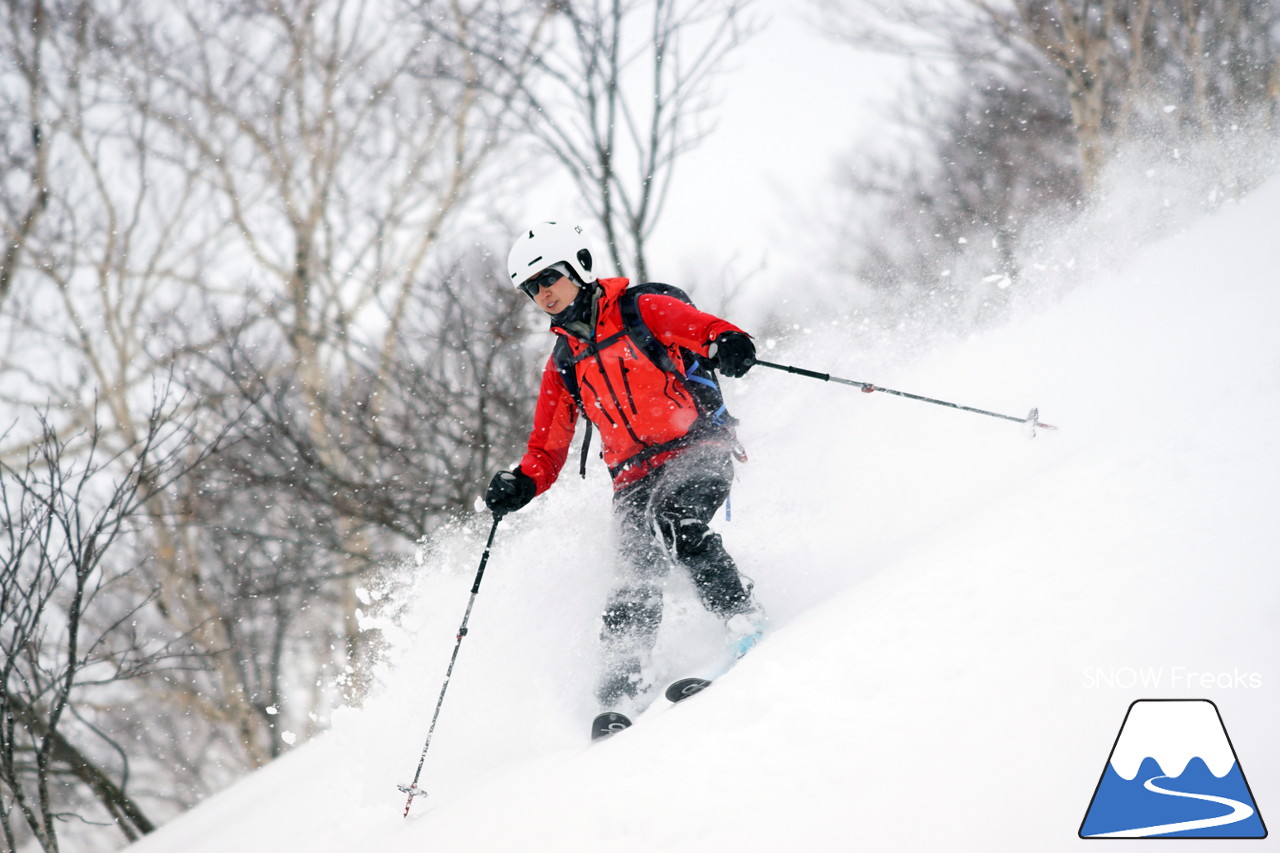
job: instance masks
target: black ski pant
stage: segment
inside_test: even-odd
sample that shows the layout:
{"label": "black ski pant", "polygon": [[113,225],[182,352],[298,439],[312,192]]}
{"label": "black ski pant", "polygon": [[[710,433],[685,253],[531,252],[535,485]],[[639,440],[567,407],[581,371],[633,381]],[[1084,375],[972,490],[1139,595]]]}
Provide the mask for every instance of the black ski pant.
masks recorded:
{"label": "black ski pant", "polygon": [[604,666],[597,696],[606,710],[625,697],[635,696],[642,686],[642,669],[655,643],[662,617],[664,580],[672,562],[686,568],[705,607],[725,620],[751,607],[750,585],[745,585],[731,556],[726,552],[720,536],[709,529],[709,521],[727,499],[733,476],[733,463],[730,449],[711,443],[692,446],[639,481],[614,493],[614,513],[618,539],[618,579],[603,612],[601,639]]}

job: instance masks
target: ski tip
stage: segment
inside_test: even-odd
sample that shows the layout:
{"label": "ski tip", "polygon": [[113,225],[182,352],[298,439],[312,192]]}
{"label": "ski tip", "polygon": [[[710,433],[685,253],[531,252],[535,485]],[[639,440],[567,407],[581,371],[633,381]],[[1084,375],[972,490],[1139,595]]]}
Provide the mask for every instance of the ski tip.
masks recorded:
{"label": "ski tip", "polygon": [[670,685],[665,692],[666,698],[673,703],[678,702],[704,689],[712,683],[710,680],[696,677],[691,677],[678,680]]}
{"label": "ski tip", "polygon": [[627,716],[616,712],[605,712],[600,714],[593,720],[591,736],[593,741],[615,734],[631,726],[632,722]]}

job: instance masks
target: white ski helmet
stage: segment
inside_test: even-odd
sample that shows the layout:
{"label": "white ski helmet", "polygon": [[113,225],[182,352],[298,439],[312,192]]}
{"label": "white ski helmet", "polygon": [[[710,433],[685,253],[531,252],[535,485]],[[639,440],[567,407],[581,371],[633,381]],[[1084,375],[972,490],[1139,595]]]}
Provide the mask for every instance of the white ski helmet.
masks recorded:
{"label": "white ski helmet", "polygon": [[583,284],[594,282],[597,276],[592,272],[593,258],[584,229],[578,225],[561,222],[538,222],[528,229],[517,239],[509,255],[508,264],[511,286],[518,288],[528,279],[555,263],[564,262]]}

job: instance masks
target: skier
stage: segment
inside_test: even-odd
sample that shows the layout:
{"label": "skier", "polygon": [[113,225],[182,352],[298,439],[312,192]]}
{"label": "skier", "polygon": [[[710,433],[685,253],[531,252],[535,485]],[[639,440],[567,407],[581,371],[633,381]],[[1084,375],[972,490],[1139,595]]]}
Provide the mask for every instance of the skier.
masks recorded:
{"label": "skier", "polygon": [[[516,469],[495,473],[484,496],[487,506],[497,515],[517,511],[555,482],[566,460],[580,413],[599,431],[614,488],[613,503],[618,542],[615,584],[601,617],[602,668],[596,695],[606,718],[636,711],[651,684],[644,670],[662,620],[662,585],[670,562],[687,569],[705,608],[725,621],[741,653],[759,638],[766,618],[721,540],[707,525],[730,491],[734,456],[742,451],[730,429],[712,413],[698,410],[694,384],[681,376],[701,357],[727,377],[742,377],[754,362],[755,346],[745,331],[653,286],[644,288],[627,308],[627,278],[597,278],[584,230],[566,223],[542,222],[522,233],[509,254],[510,281],[551,318],[551,331],[563,341],[545,364],[532,429],[525,454]],[[665,370],[628,331],[628,316],[643,325],[671,356]]]}

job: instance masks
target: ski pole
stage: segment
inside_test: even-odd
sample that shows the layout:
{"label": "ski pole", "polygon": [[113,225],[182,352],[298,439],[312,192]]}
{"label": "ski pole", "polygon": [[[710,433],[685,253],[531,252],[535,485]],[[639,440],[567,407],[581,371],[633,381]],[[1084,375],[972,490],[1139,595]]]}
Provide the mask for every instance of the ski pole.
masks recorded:
{"label": "ski pole", "polygon": [[494,518],[472,587],[469,600],[456,639],[455,645],[420,757],[412,782],[408,785],[397,785],[398,789],[408,795],[404,812],[404,818],[408,816],[414,797],[425,796],[426,792],[418,789],[418,783],[431,742],[458,655],[462,640],[468,633],[468,622],[478,594],[498,525],[502,517],[500,513],[494,513]]}
{"label": "ski pole", "polygon": [[871,393],[876,391],[965,411],[1022,423],[1028,431],[1028,437],[1034,437],[1036,427],[1051,430],[1057,430],[1055,426],[1039,422],[1038,408],[1032,408],[1028,416],[1022,417],[998,413],[910,393],[882,387],[869,383],[835,377],[827,374],[792,366],[773,363],[757,359],[754,363],[763,366],[807,377],[854,386],[866,393]]}

